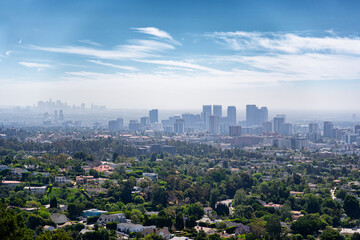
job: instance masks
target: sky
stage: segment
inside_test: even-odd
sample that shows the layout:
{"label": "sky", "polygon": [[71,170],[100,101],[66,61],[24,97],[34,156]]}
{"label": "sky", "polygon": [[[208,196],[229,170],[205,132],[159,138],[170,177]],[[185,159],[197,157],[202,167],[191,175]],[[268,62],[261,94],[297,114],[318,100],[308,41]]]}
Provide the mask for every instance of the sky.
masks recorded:
{"label": "sky", "polygon": [[334,0],[285,0],[281,1],[255,0],[160,1],[156,0],[106,1],[4,0],[0,4],[0,106],[26,106],[35,104],[39,100],[57,99],[78,105],[83,102],[105,105],[109,108],[138,109],[150,108],[171,109],[200,109],[203,104],[233,105],[244,108],[246,104],[255,104],[273,109],[324,110],[360,111],[360,1]]}

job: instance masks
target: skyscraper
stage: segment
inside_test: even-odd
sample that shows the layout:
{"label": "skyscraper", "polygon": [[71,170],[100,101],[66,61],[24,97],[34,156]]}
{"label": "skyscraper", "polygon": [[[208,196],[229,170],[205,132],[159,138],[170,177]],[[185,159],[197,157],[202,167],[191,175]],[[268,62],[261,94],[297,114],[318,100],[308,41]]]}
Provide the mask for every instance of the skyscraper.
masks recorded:
{"label": "skyscraper", "polygon": [[209,125],[209,118],[212,114],[212,106],[210,105],[203,105],[202,117],[202,121],[204,122],[206,127],[210,126]]}
{"label": "skyscraper", "polygon": [[149,125],[150,122],[149,117],[141,117],[140,121],[142,126],[144,127],[145,126]]}
{"label": "skyscraper", "polygon": [[315,123],[309,123],[309,133],[315,133],[319,131],[319,124]]}
{"label": "skyscraper", "polygon": [[268,120],[268,111],[267,107],[261,107],[261,109],[260,109],[255,105],[246,105],[246,122],[247,126],[261,126],[263,122]]}
{"label": "skyscraper", "polygon": [[274,120],[274,132],[279,133],[280,133],[281,127],[281,125],[285,123],[285,118],[283,117],[275,117]]}
{"label": "skyscraper", "polygon": [[157,123],[158,121],[158,109],[153,109],[149,111],[149,115],[150,123]]}
{"label": "skyscraper", "polygon": [[329,121],[325,121],[324,123],[323,136],[329,138],[333,138],[334,136],[333,131],[334,133],[334,128],[333,123]]}
{"label": "skyscraper", "polygon": [[227,111],[227,120],[229,124],[234,126],[235,124],[236,126],[236,107],[234,106],[228,106]]}
{"label": "skyscraper", "polygon": [[217,116],[211,115],[209,119],[209,132],[210,132],[214,134],[219,134],[220,132],[219,117]]}
{"label": "skyscraper", "polygon": [[213,114],[214,116],[218,116],[220,119],[222,116],[222,105],[213,105]]}
{"label": "skyscraper", "polygon": [[[355,134],[356,134],[360,135],[360,124],[356,124],[358,125],[355,125]],[[360,144],[360,143],[359,142],[359,144]]]}
{"label": "skyscraper", "polygon": [[262,123],[263,127],[263,132],[272,132],[272,122],[270,121],[266,121]]}

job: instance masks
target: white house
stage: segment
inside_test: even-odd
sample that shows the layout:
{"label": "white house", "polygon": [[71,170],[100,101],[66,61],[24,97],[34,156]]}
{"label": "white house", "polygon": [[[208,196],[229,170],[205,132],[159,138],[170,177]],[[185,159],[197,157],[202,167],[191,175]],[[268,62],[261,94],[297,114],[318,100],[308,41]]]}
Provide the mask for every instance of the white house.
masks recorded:
{"label": "white house", "polygon": [[127,233],[132,232],[140,232],[144,230],[145,229],[156,229],[156,226],[144,226],[139,224],[127,223],[118,223],[117,225],[117,229],[118,231]]}
{"label": "white house", "polygon": [[71,182],[71,180],[66,178],[65,176],[55,176],[55,182],[60,183],[66,183]]}

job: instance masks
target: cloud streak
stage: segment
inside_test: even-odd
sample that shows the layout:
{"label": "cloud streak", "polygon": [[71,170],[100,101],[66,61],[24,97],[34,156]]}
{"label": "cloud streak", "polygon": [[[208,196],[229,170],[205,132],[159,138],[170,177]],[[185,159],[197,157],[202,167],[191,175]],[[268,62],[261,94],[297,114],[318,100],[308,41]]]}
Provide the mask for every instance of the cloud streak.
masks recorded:
{"label": "cloud streak", "polygon": [[165,39],[168,40],[173,43],[180,45],[180,43],[174,40],[170,34],[164,31],[154,27],[146,27],[144,28],[131,28],[134,30],[138,32],[150,35],[161,39]]}
{"label": "cloud streak", "polygon": [[53,67],[52,65],[43,63],[27,62],[21,61],[23,62],[19,62],[19,64],[25,66],[25,67],[34,68],[49,68]]}
{"label": "cloud streak", "polygon": [[88,60],[88,62],[89,62],[100,65],[116,68],[125,70],[130,71],[137,71],[138,69],[134,67],[130,66],[125,66],[119,65],[108,63],[103,62],[98,60]]}

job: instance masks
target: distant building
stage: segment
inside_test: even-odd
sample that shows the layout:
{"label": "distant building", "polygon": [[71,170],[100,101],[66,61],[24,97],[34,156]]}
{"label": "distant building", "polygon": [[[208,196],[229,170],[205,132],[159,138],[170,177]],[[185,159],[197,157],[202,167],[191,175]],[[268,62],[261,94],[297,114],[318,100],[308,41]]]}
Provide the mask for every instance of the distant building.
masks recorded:
{"label": "distant building", "polygon": [[96,209],[87,209],[89,210],[84,210],[82,216],[86,218],[89,217],[94,217],[99,216],[104,213],[106,213],[109,211],[105,211]]}
{"label": "distant building", "polygon": [[125,215],[122,213],[117,213],[115,214],[100,214],[102,215],[98,218],[97,223],[103,225],[110,222],[126,223],[127,221]]}
{"label": "distant building", "polygon": [[210,105],[203,105],[202,117],[202,121],[204,122],[206,127],[210,126],[209,125],[209,119],[212,114],[212,106]]}
{"label": "distant building", "polygon": [[209,119],[209,132],[210,132],[214,134],[219,134],[220,132],[219,117],[217,116],[211,115]]}
{"label": "distant building", "polygon": [[153,109],[149,111],[149,117],[150,123],[157,123],[158,121],[158,109]]}
{"label": "distant building", "polygon": [[129,125],[129,130],[134,131],[139,131],[141,128],[141,124],[137,121],[139,120],[130,120]]}
{"label": "distant building", "polygon": [[46,186],[37,187],[27,186],[23,188],[25,189],[23,190],[26,190],[32,193],[38,194],[42,194],[46,192],[47,188]]}
{"label": "distant building", "polygon": [[281,125],[285,123],[285,118],[283,117],[275,117],[274,120],[274,132],[279,133],[280,133]]}
{"label": "distant building", "polygon": [[326,121],[324,123],[323,136],[327,138],[333,138],[334,136],[334,127],[332,122]]}
{"label": "distant building", "polygon": [[264,121],[262,124],[263,128],[263,132],[272,132],[272,122],[270,121]]}
{"label": "distant building", "polygon": [[288,136],[293,134],[293,130],[292,125],[291,123],[284,123],[280,125],[280,131],[279,133],[284,136]]}
{"label": "distant building", "polygon": [[241,130],[242,130],[241,126],[229,126],[229,135],[234,137],[239,136],[241,136]]}
{"label": "distant building", "polygon": [[228,106],[227,111],[227,121],[230,125],[234,125],[232,126],[236,125],[237,122],[236,121],[237,117],[236,119],[236,107],[234,106]]}
{"label": "distant building", "polygon": [[356,124],[358,125],[355,125],[355,134],[356,134],[360,135],[360,124]]}
{"label": "distant building", "polygon": [[185,131],[185,120],[183,119],[176,119],[174,125],[174,132],[180,134],[184,133]]}
{"label": "distant building", "polygon": [[123,129],[123,119],[121,118],[117,118],[117,120],[110,120],[108,123],[108,127],[110,131],[118,131],[122,129]]}
{"label": "distant building", "polygon": [[309,123],[309,133],[314,133],[319,132],[319,124],[315,123]]}
{"label": "distant building", "polygon": [[152,181],[157,181],[158,179],[158,174],[156,173],[143,173],[144,178],[145,177],[149,177]]}
{"label": "distant building", "polygon": [[213,105],[213,114],[214,116],[218,116],[220,119],[222,116],[222,105]]}
{"label": "distant building", "polygon": [[260,109],[255,105],[246,105],[246,125],[249,126],[261,126],[263,122],[268,120],[268,111],[267,107],[261,107]]}
{"label": "distant building", "polygon": [[145,126],[149,125],[150,121],[149,117],[142,117],[140,121],[141,122],[141,126],[145,127]]}

